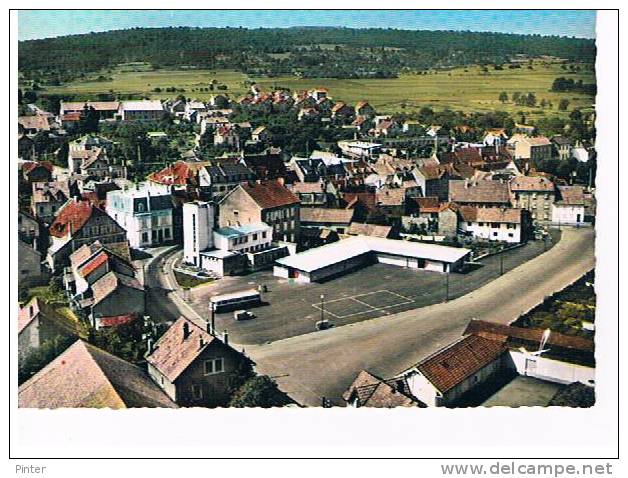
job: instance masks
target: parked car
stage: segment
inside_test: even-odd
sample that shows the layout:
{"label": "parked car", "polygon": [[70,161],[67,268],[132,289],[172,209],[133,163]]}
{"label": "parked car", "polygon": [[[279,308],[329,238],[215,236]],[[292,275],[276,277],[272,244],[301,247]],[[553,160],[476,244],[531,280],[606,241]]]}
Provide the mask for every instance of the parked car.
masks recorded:
{"label": "parked car", "polygon": [[321,330],[325,330],[330,328],[333,327],[334,324],[328,320],[326,319],[322,320],[321,320],[316,323],[316,329],[320,331]]}
{"label": "parked car", "polygon": [[255,318],[255,315],[249,311],[245,310],[236,310],[234,313],[234,318],[236,321],[247,320]]}

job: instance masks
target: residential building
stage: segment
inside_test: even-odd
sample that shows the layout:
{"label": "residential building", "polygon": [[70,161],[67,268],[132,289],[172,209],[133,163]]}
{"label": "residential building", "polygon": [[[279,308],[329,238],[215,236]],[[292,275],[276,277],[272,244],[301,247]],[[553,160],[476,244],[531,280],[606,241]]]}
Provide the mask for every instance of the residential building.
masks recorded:
{"label": "residential building", "polygon": [[22,237],[18,237],[18,282],[20,286],[31,286],[47,284],[49,279],[49,275],[43,266],[43,259],[42,254],[38,248],[36,243],[32,243],[26,242]]}
{"label": "residential building", "polygon": [[508,183],[501,181],[479,180],[449,180],[449,202],[453,202],[460,206],[465,205],[481,207],[510,207],[510,189]]}
{"label": "residential building", "polygon": [[355,107],[355,116],[359,116],[370,117],[374,116],[376,113],[375,109],[366,101],[359,101]]}
{"label": "residential building", "polygon": [[72,188],[69,181],[55,181],[53,182],[38,182],[32,184],[31,209],[33,215],[45,223],[50,224],[53,220],[58,210],[72,197],[78,196],[78,191],[74,183]]}
{"label": "residential building", "polygon": [[116,101],[97,101],[75,102],[67,102],[61,101],[60,106],[60,116],[64,116],[69,114],[76,113],[80,114],[84,113],[85,109],[94,109],[98,114],[100,119],[114,119],[118,113],[120,108],[120,102]]}
{"label": "residential building", "polygon": [[219,227],[239,226],[254,223],[264,223],[270,225],[273,229],[273,239],[277,241],[297,242],[300,228],[299,219],[299,213],[300,205],[298,197],[277,181],[264,181],[260,182],[251,182],[239,185],[225,196],[219,203],[219,217],[218,221]]}
{"label": "residential building", "polygon": [[198,170],[198,176],[199,186],[204,197],[218,200],[224,196],[238,185],[242,183],[255,180],[255,176],[254,172],[244,165],[239,163],[234,163],[222,161],[214,165],[208,165]]}
{"label": "residential building", "polygon": [[118,114],[121,120],[126,121],[157,121],[161,120],[165,117],[166,113],[160,100],[141,100],[139,101],[124,101],[119,104]]}
{"label": "residential building", "polygon": [[412,396],[405,378],[382,379],[365,370],[361,370],[350,386],[343,394],[342,398],[349,406],[357,408],[363,407],[384,408],[407,407],[426,407]]}
{"label": "residential building", "polygon": [[149,350],[146,360],[148,364],[148,372],[153,381],[166,393],[171,400],[182,406],[194,406],[213,407],[226,405],[232,393],[242,381],[247,371],[252,368],[253,362],[244,355],[230,346],[226,334],[222,340],[185,317],[180,317]]}
{"label": "residential building", "polygon": [[559,160],[569,160],[572,156],[573,143],[570,139],[564,136],[554,136],[551,140],[555,152]]}
{"label": "residential building", "polygon": [[69,200],[59,211],[49,229],[51,243],[48,253],[47,260],[49,268],[54,271],[69,265],[69,255],[84,244],[89,244],[95,241],[99,241],[104,244],[121,243],[126,242],[126,231],[112,218],[103,210],[94,206],[86,201]]}
{"label": "residential building", "polygon": [[551,209],[555,199],[555,186],[553,182],[542,176],[516,176],[510,180],[511,200],[513,207],[528,210],[533,221],[538,223],[545,224],[551,221]]}
{"label": "residential building", "polygon": [[170,243],[174,241],[173,228],[173,205],[170,193],[163,191],[146,183],[134,189],[118,190],[107,192],[106,212],[126,231],[126,235],[130,245],[135,248],[154,247]]}
{"label": "residential building", "polygon": [[516,143],[515,148],[515,159],[523,159],[537,161],[547,160],[552,158],[553,148],[552,144],[548,138],[544,137],[525,137]]}
{"label": "residential building", "polygon": [[323,207],[327,204],[328,196],[325,188],[325,184],[322,180],[318,182],[296,182],[288,188],[299,198],[301,206],[301,213],[305,207]]}
{"label": "residential building", "polygon": [[358,159],[363,158],[372,158],[380,153],[382,146],[380,143],[375,143],[355,140],[351,141],[338,141],[338,146],[344,154],[345,154],[349,157]]}
{"label": "residential building", "polygon": [[77,341],[22,385],[18,388],[18,407],[51,409],[64,408],[98,408],[121,409],[140,407],[153,407],[176,408],[176,406],[157,385],[155,385],[141,368],[81,340]]}
{"label": "residential building", "polygon": [[584,224],[585,220],[585,199],[584,188],[581,186],[558,186],[558,196],[556,200],[552,205],[551,220],[553,224],[578,226]]}
{"label": "residential building", "polygon": [[26,116],[18,116],[18,126],[19,132],[28,136],[33,136],[40,132],[48,132],[52,129],[49,121],[49,117],[45,115],[38,115]]}
{"label": "residential building", "polygon": [[78,324],[69,318],[58,312],[54,307],[38,297],[34,297],[21,307],[18,314],[18,355],[20,362],[32,352],[38,349],[45,343],[57,337],[74,337],[78,336]]}
{"label": "residential building", "polygon": [[476,239],[492,241],[501,241],[511,243],[520,243],[527,239],[529,228],[524,210],[511,208],[488,208],[469,206],[461,206],[458,211],[460,217],[459,228],[462,234]]}

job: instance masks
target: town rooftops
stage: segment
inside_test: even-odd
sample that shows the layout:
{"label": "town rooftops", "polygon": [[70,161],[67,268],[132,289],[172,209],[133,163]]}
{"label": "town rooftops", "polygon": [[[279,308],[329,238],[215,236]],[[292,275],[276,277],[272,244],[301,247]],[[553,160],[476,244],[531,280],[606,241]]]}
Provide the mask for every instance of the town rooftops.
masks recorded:
{"label": "town rooftops", "polygon": [[581,186],[558,186],[560,198],[556,203],[557,205],[572,206],[580,206],[585,204],[584,188]]}
{"label": "town rooftops", "polygon": [[515,208],[499,208],[491,207],[487,208],[468,206],[461,206],[458,210],[463,221],[470,222],[502,223],[513,224],[521,224],[522,220],[522,210]]}
{"label": "town rooftops", "polygon": [[386,380],[380,378],[365,370],[362,369],[354,381],[343,395],[343,399],[347,402],[356,402],[357,407],[391,408],[401,406],[409,407],[423,405],[416,400],[412,396],[405,378],[398,378]]}
{"label": "town rooftops", "polygon": [[96,305],[115,291],[120,285],[143,291],[143,288],[137,279],[112,271],[106,274],[99,279],[92,285],[93,297],[93,304]]}
{"label": "town rooftops", "polygon": [[18,406],[22,408],[107,408],[118,409],[134,407],[155,407],[176,408],[175,404],[156,386],[140,368],[78,339],[77,341],[20,387],[18,391]]}
{"label": "town rooftops", "polygon": [[300,211],[300,217],[301,223],[319,223],[323,224],[330,223],[349,224],[353,218],[354,210],[348,209],[350,210],[339,208],[302,208]]}
{"label": "town rooftops", "polygon": [[392,226],[373,224],[362,223],[356,222],[352,222],[346,232],[347,234],[352,235],[359,235],[383,238],[387,238],[390,234],[392,230]]}
{"label": "town rooftops", "polygon": [[510,182],[511,191],[523,191],[546,192],[553,192],[555,187],[553,182],[546,178],[541,176],[515,176]]}
{"label": "town rooftops", "polygon": [[415,367],[439,392],[445,393],[469,377],[494,361],[507,350],[502,343],[475,335],[468,335],[447,346],[419,362]]}
{"label": "town rooftops", "polygon": [[148,363],[154,367],[171,382],[175,381],[212,342],[219,340],[187,318],[181,316],[164,334],[155,344],[154,350],[146,359]]}
{"label": "town rooftops", "polygon": [[453,202],[476,203],[501,203],[508,204],[510,201],[510,193],[508,183],[503,183],[499,181],[479,180],[481,181],[457,180],[449,180],[449,200]]}
{"label": "town rooftops", "polygon": [[448,263],[458,262],[470,253],[469,249],[445,246],[366,236],[354,236],[339,241],[276,260],[277,264],[306,272],[310,272],[365,254],[374,252],[392,254],[407,257],[441,261]]}
{"label": "town rooftops", "polygon": [[85,107],[92,108],[97,111],[117,111],[121,102],[115,101],[87,101],[85,102],[61,102],[61,109],[64,111],[81,111],[85,109]]}
{"label": "town rooftops", "polygon": [[121,104],[122,109],[126,111],[163,111],[163,106],[160,100],[142,100],[140,101],[123,101]]}
{"label": "town rooftops", "polygon": [[47,116],[41,115],[35,115],[33,116],[22,116],[18,117],[18,124],[23,126],[26,129],[34,129],[40,131],[50,131],[50,125]]}
{"label": "town rooftops", "polygon": [[550,145],[551,143],[549,139],[541,136],[542,137],[526,137],[521,139],[521,143],[522,142],[528,143],[531,146],[543,146]]}
{"label": "town rooftops", "polygon": [[104,211],[93,206],[88,201],[81,201],[69,200],[58,212],[56,217],[49,229],[51,235],[60,238],[66,237],[68,234],[73,235],[77,233],[90,218],[94,214],[107,215]]}
{"label": "town rooftops", "polygon": [[301,202],[298,197],[277,181],[265,181],[263,182],[251,182],[240,185],[244,191],[263,209],[267,209],[285,206]]}

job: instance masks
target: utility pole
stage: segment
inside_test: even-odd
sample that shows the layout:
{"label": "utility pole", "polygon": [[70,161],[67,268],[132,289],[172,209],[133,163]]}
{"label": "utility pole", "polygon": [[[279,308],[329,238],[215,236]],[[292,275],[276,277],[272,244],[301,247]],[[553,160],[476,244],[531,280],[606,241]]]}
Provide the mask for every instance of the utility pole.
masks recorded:
{"label": "utility pole", "polygon": [[445,272],[446,280],[446,289],[445,302],[448,302],[449,298],[449,273],[447,272]]}
{"label": "utility pole", "polygon": [[324,319],[324,303],[325,295],[323,294],[320,295],[321,303],[321,321],[325,320]]}
{"label": "utility pole", "polygon": [[500,276],[504,274],[504,252],[503,249],[500,253]]}
{"label": "utility pole", "polygon": [[215,336],[215,305],[210,299],[209,307],[210,305],[210,319],[211,335]]}

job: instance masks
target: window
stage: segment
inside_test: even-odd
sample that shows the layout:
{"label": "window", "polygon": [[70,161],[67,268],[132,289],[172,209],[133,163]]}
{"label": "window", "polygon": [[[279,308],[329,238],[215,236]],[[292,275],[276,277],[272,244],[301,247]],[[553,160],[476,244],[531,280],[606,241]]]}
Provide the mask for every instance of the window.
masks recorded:
{"label": "window", "polygon": [[484,225],[484,222],[480,222],[477,224],[481,227],[485,226]]}
{"label": "window", "polygon": [[262,233],[262,238],[264,238],[264,240],[267,236],[267,232],[265,231],[263,232]]}
{"label": "window", "polygon": [[258,234],[253,234],[253,236],[252,240],[254,240],[254,241],[258,239]]}
{"label": "window", "polygon": [[194,383],[191,387],[192,395],[195,400],[201,399],[202,397],[202,389],[201,385],[195,384]]}
{"label": "window", "polygon": [[218,359],[206,360],[204,363],[204,375],[208,375],[220,373],[224,371],[223,360],[222,358],[216,358]]}
{"label": "window", "polygon": [[164,234],[165,238],[170,238],[170,230],[171,229],[167,228],[164,230]]}
{"label": "window", "polygon": [[499,228],[500,226],[500,224],[498,223],[491,223],[491,227],[494,228]]}
{"label": "window", "polygon": [[143,232],[142,235],[142,242],[147,242],[148,240],[148,234],[147,232]]}
{"label": "window", "polygon": [[493,236],[495,237],[499,234],[497,232],[493,232]]}
{"label": "window", "polygon": [[508,237],[510,237],[510,238],[514,237],[513,233],[508,233]]}

